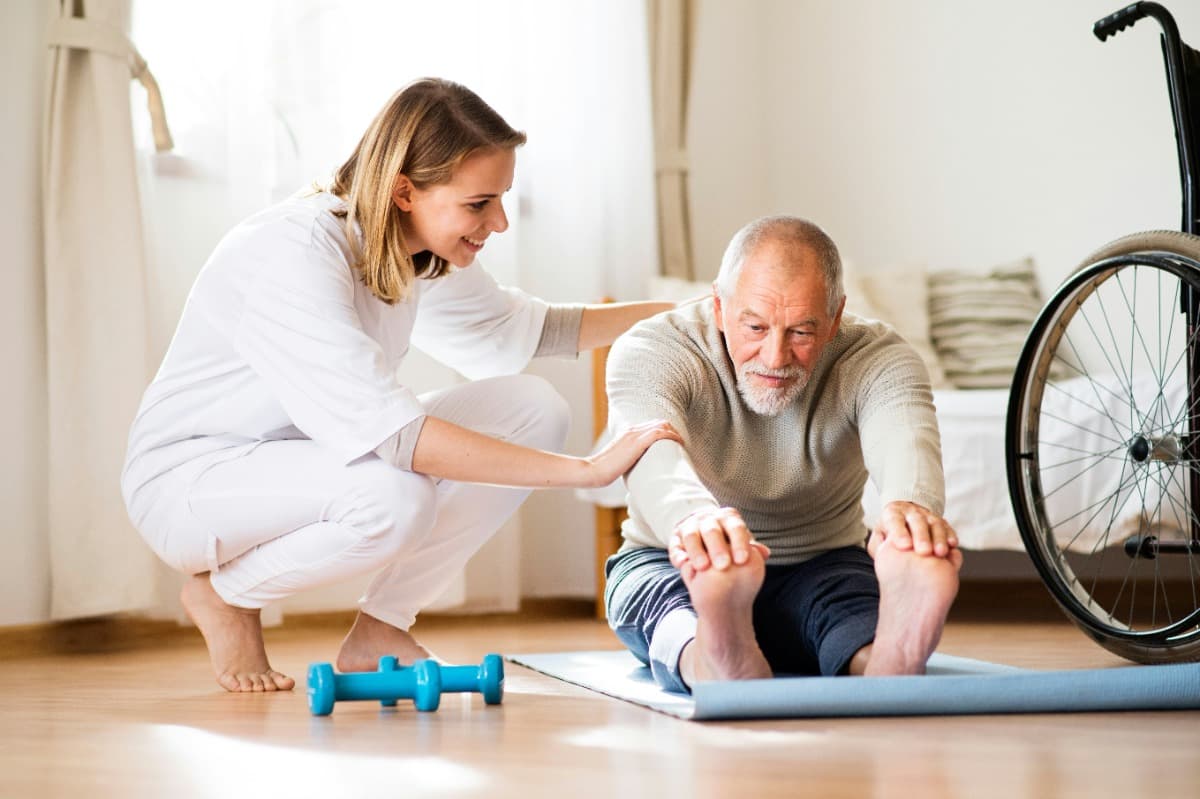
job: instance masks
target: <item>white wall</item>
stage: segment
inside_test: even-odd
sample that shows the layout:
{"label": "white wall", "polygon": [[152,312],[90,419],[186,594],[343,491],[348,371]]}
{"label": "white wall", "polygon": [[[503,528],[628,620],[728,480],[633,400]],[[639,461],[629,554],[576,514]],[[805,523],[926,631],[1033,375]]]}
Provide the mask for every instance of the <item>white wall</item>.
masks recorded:
{"label": "white wall", "polygon": [[[886,0],[760,0],[701,0],[689,114],[693,239],[699,278],[712,278],[728,237],[747,220],[764,213],[798,212],[825,226],[850,258],[870,269],[920,258],[933,266],[981,266],[1031,252],[1039,261],[1045,287],[1053,286],[1087,251],[1129,230],[1179,225],[1178,179],[1155,22],[1147,20],[1102,45],[1091,36],[1090,23],[1120,4],[1095,0],[891,3]],[[7,253],[8,290],[0,298],[0,363],[9,385],[0,397],[0,433],[5,441],[0,497],[6,510],[5,557],[0,558],[0,626],[47,619],[49,587],[45,538],[44,355],[38,182],[44,16],[42,3],[0,3],[3,103],[7,111],[0,160],[10,184],[0,215]],[[544,492],[526,505],[522,591],[528,595],[588,594],[591,590],[591,509],[566,492]],[[569,450],[584,452],[591,435],[586,363],[547,362],[535,368],[563,387],[575,409]],[[1172,3],[1185,39],[1200,45],[1200,6]],[[544,291],[557,300],[597,288],[565,285]],[[635,290],[622,284],[614,292],[632,297]]]}
{"label": "white wall", "polygon": [[763,46],[768,36],[766,6],[758,2],[741,3],[734,0],[698,0],[688,113],[689,191],[696,279],[710,282],[718,271],[721,254],[733,233],[750,219],[770,212],[771,165],[766,148],[778,103],[764,77],[772,70],[769,51]]}
{"label": "white wall", "polygon": [[46,417],[45,332],[40,215],[40,137],[44,56],[42,33],[45,25],[44,4],[38,1],[0,4],[0,107],[5,108],[5,121],[0,137],[0,174],[5,176],[6,190],[0,194],[0,238],[4,243],[5,290],[0,295],[0,370],[5,384],[0,401],[0,481],[0,508],[4,508],[4,553],[0,560],[0,625],[26,624],[44,620],[49,615],[49,576],[46,511],[45,453]]}
{"label": "white wall", "polygon": [[[740,137],[763,131],[757,144],[768,162],[766,192],[725,204],[694,197],[697,249],[704,264],[720,254],[711,232],[734,229],[751,216],[745,211],[801,213],[826,227],[849,258],[869,270],[919,259],[932,267],[981,267],[1030,253],[1038,260],[1044,287],[1051,288],[1090,251],[1118,235],[1146,228],[1179,228],[1177,165],[1155,20],[1145,20],[1102,45],[1091,33],[1091,23],[1121,5],[1113,0],[1010,0],[986,3],[930,0],[920,3],[893,3],[880,0],[770,0],[753,6],[762,35],[758,42],[763,120],[729,105],[693,122],[698,148],[706,127],[728,127],[732,153],[743,147]],[[729,170],[721,157],[693,158],[693,187],[712,185]],[[1185,40],[1200,45],[1200,5],[1171,3]],[[710,51],[731,75],[746,70],[739,56],[746,44],[730,41],[724,52]],[[696,107],[704,106],[703,92],[723,90],[699,85]],[[722,20],[725,35],[744,32]],[[731,12],[711,8],[702,11],[724,18]],[[748,181],[740,191],[754,191],[755,181]]]}

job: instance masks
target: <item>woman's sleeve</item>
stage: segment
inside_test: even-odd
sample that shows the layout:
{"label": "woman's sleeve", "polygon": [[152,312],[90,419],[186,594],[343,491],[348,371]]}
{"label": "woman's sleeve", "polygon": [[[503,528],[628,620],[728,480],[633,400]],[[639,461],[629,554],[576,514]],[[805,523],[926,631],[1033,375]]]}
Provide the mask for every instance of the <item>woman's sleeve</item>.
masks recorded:
{"label": "woman's sleeve", "polygon": [[525,368],[538,348],[549,304],[518,290],[499,286],[478,262],[430,282],[421,292],[420,305],[412,335],[413,345],[472,379],[514,374]]}
{"label": "woman's sleeve", "polygon": [[334,245],[317,242],[307,247],[291,249],[295,259],[273,258],[254,266],[259,269],[234,335],[234,348],[259,375],[297,428],[347,462],[365,454],[425,413],[414,393],[397,382],[394,370],[378,342],[364,332],[354,304],[354,275]]}

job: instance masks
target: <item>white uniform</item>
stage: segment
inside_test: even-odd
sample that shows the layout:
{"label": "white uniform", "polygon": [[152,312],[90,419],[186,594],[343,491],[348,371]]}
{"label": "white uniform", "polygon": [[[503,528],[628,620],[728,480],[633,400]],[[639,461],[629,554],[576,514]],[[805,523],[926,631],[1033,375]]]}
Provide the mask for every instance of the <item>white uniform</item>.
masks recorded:
{"label": "white uniform", "polygon": [[[529,490],[455,483],[407,471],[415,435],[426,413],[524,446],[561,450],[567,429],[567,405],[543,379],[517,374],[536,352],[550,305],[517,291],[500,287],[476,264],[436,280],[417,280],[408,299],[390,306],[374,297],[353,271],[343,220],[330,213],[343,201],[325,193],[283,201],[240,224],[224,237],[197,278],[162,366],[146,392],[131,431],[121,487],[133,524],[164,562],[187,573],[211,572],[214,589],[231,605],[254,608],[317,585],[387,566],[371,584],[360,604],[369,613],[404,630],[527,496]],[[478,382],[419,396],[398,383],[395,372],[412,344]],[[389,461],[374,452],[390,438]]]}

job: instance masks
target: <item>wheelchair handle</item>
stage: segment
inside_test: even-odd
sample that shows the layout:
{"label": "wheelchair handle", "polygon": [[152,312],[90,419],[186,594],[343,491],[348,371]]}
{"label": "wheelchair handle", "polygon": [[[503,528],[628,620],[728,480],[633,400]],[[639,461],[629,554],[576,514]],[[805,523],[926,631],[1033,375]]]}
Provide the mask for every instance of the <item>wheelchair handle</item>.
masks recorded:
{"label": "wheelchair handle", "polygon": [[1117,11],[1099,20],[1094,24],[1093,33],[1101,42],[1127,28],[1146,16],[1149,12],[1144,6],[1149,4],[1142,2],[1136,2]]}
{"label": "wheelchair handle", "polygon": [[1168,52],[1168,60],[1181,58],[1178,54],[1182,44],[1175,20],[1166,8],[1155,2],[1144,1],[1131,4],[1097,21],[1093,27],[1093,32],[1102,43],[1109,37],[1131,26],[1141,19],[1148,16],[1154,17],[1162,26]]}
{"label": "wheelchair handle", "polygon": [[1181,40],[1176,22],[1168,10],[1157,2],[1136,2],[1096,22],[1093,28],[1094,34],[1102,41],[1147,16],[1155,17],[1163,29],[1161,40],[1165,64],[1179,159],[1183,212],[1182,231],[1193,234],[1200,233],[1200,155],[1195,151],[1196,143],[1194,137],[1200,124],[1200,113],[1192,107],[1192,102],[1200,103],[1200,97],[1190,96],[1200,84],[1200,52],[1187,47]]}

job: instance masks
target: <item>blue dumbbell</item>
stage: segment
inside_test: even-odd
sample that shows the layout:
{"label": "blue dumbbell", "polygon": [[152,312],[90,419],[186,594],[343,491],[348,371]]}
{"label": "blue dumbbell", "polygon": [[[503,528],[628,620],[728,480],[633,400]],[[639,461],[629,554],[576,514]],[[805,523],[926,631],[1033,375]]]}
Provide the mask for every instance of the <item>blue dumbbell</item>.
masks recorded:
{"label": "blue dumbbell", "polygon": [[502,658],[497,654],[487,654],[479,666],[441,666],[442,692],[480,692],[486,704],[491,705],[500,704],[503,697],[504,672]]}
{"label": "blue dumbbell", "polygon": [[[479,666],[466,665],[460,666],[440,665],[440,689],[442,693],[481,692],[486,704],[493,705],[501,703],[503,695],[503,683],[504,679],[503,662],[498,654],[488,654]],[[403,669],[394,657],[386,656],[380,659],[380,671]],[[395,701],[384,703],[394,705]]]}
{"label": "blue dumbbell", "polygon": [[398,699],[413,699],[417,711],[437,711],[442,690],[440,667],[433,660],[419,660],[410,668],[397,669],[394,657],[387,656],[381,659],[379,672],[369,672],[336,674],[329,663],[311,664],[308,673],[308,695],[310,711],[314,715],[330,715],[336,701],[363,700],[379,700],[386,706],[394,706]]}

